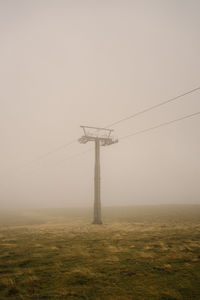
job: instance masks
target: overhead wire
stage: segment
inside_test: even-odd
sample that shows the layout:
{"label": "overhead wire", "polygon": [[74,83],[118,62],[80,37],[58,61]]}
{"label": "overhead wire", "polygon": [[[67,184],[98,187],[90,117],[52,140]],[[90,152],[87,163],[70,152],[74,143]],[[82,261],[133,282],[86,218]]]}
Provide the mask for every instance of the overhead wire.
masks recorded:
{"label": "overhead wire", "polygon": [[90,148],[84,151],[76,153],[76,154],[69,156],[64,159],[59,161],[59,163],[62,162],[64,162],[72,158],[80,156],[89,152],[94,149],[93,148],[93,147]]}
{"label": "overhead wire", "polygon": [[[200,86],[199,86],[195,88],[171,98],[159,103],[142,110],[139,111],[129,116],[109,124],[104,127],[112,127],[116,125],[143,114],[159,107],[175,101],[182,98],[187,95],[191,94],[199,90],[200,90]],[[48,152],[41,155],[29,162],[28,165],[35,162],[39,161],[55,153],[60,151],[65,148],[77,142],[77,139],[73,139],[67,143],[61,145],[57,147],[53,150]],[[121,138],[119,139],[123,139],[129,136],[138,135],[139,133],[143,133],[160,127],[165,126],[172,123],[183,120],[183,119],[191,117],[196,115],[200,113],[198,111],[197,113],[183,117],[183,118],[178,119],[168,122],[162,123],[153,127],[142,130],[130,135]],[[91,147],[89,150],[75,154],[75,155],[70,156],[70,158],[75,157],[79,155],[81,155],[89,151],[91,151]],[[68,158],[65,159],[61,161],[64,161],[68,159]]]}
{"label": "overhead wire", "polygon": [[[125,136],[120,137],[119,140],[121,140],[129,138],[142,134],[158,129],[162,127],[167,126],[174,123],[179,122],[186,119],[192,118],[199,115],[200,117],[200,111],[194,113],[186,115],[182,117],[165,122],[159,124],[154,126],[143,129],[127,135]],[[93,149],[93,147],[90,148],[84,151],[79,152],[73,155],[71,155],[57,162],[54,166],[57,166],[66,161],[68,161],[73,158],[75,158],[79,156],[81,156],[87,153],[92,151]]]}
{"label": "overhead wire", "polygon": [[[53,166],[57,167],[58,166],[62,164],[62,163],[70,160],[70,159],[78,157],[83,155],[91,151],[92,150],[94,149],[92,147],[88,149],[74,154],[70,155],[63,159],[58,161],[59,162],[54,163]],[[50,166],[52,167],[52,165]]]}
{"label": "overhead wire", "polygon": [[[131,134],[129,134],[125,136],[119,137],[119,140],[121,140],[132,137],[138,135],[143,134],[147,132],[152,131],[159,128],[181,121],[187,119],[194,117],[198,115],[200,115],[200,111],[190,114],[184,116],[179,118],[164,122],[157,125],[140,130],[135,132]],[[92,148],[90,148],[85,151],[78,153],[72,156],[68,157],[65,159],[58,162],[62,162],[74,157],[76,157],[89,152],[94,149]]]}
{"label": "overhead wire", "polygon": [[152,110],[167,104],[175,101],[182,98],[187,95],[191,94],[199,90],[200,90],[200,86],[199,86],[195,88],[183,93],[176,96],[172,98],[170,98],[164,101],[154,105],[142,110],[135,113],[127,117],[121,119],[112,123],[107,125],[106,127],[112,127],[118,124],[128,120],[136,117]]}
{"label": "overhead wire", "polygon": [[165,126],[178,122],[179,122],[186,119],[194,117],[198,115],[200,115],[200,111],[187,115],[184,116],[170,121],[164,122],[154,126],[141,130],[135,132],[131,134],[129,134],[125,136],[120,137],[119,140],[125,139],[131,137],[148,132],[159,128]]}
{"label": "overhead wire", "polygon": [[51,155],[52,154],[57,152],[75,143],[76,142],[78,141],[74,139],[75,140],[73,140],[69,142],[64,144],[57,147],[53,150],[46,153],[37,157],[37,160],[39,160]]}
{"label": "overhead wire", "polygon": [[25,166],[22,167],[25,167],[31,164],[39,161],[42,160],[47,157],[55,153],[60,151],[65,148],[66,148],[71,145],[75,143],[76,141],[77,143],[77,139],[73,139],[75,140],[72,140],[67,143],[61,145],[55,148],[53,149],[55,150],[49,151],[41,155],[30,161],[23,165]]}

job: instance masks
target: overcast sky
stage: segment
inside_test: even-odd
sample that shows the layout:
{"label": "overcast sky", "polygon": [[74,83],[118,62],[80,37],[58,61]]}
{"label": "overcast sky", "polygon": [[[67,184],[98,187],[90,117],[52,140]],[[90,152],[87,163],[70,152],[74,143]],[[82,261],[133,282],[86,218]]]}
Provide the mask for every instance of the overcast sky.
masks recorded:
{"label": "overcast sky", "polygon": [[[94,149],[80,156],[70,157],[93,147],[92,143],[83,145],[77,142],[41,160],[37,158],[61,145],[77,139],[83,134],[79,125],[103,126],[191,89],[200,86],[200,1],[196,0],[92,0],[0,0],[0,166],[0,195],[1,207],[93,206]],[[168,203],[200,203],[200,116],[196,117],[127,139],[121,140],[118,144],[102,149],[101,158],[102,202],[103,206],[110,205],[161,204]],[[177,101],[115,126],[115,134],[120,137],[200,110],[200,92],[196,92]]]}

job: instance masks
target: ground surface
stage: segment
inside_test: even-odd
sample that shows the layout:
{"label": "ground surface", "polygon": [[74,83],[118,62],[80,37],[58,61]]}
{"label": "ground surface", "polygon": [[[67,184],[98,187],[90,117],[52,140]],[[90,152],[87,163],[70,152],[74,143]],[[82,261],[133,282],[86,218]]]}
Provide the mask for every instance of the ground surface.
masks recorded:
{"label": "ground surface", "polygon": [[1,213],[0,219],[0,299],[90,299],[94,300],[152,299],[166,300],[179,299],[200,299],[200,206],[158,206],[153,207],[112,208],[104,210],[104,225],[90,225],[90,212],[86,210],[61,210],[37,211],[26,213]]}

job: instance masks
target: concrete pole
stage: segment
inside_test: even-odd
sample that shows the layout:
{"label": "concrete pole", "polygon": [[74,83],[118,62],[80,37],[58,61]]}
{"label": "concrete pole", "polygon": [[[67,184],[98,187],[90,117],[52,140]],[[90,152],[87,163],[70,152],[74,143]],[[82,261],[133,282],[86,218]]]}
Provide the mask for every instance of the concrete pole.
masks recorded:
{"label": "concrete pole", "polygon": [[93,224],[102,224],[101,215],[101,208],[100,189],[100,142],[98,138],[96,138],[95,141],[95,162],[94,187],[94,217]]}

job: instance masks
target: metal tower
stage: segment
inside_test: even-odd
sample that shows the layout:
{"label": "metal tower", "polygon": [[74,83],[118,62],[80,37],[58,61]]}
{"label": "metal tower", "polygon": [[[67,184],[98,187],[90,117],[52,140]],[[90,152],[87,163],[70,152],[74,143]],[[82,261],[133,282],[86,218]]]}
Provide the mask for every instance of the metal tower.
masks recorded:
{"label": "metal tower", "polygon": [[113,130],[111,129],[94,127],[84,126],[80,126],[83,130],[84,131],[84,135],[79,139],[79,142],[84,144],[90,141],[96,142],[95,143],[95,161],[94,182],[94,217],[93,224],[102,224],[101,213],[101,209],[100,178],[100,146],[108,146],[110,145],[118,142],[118,139],[114,138],[111,134]]}

